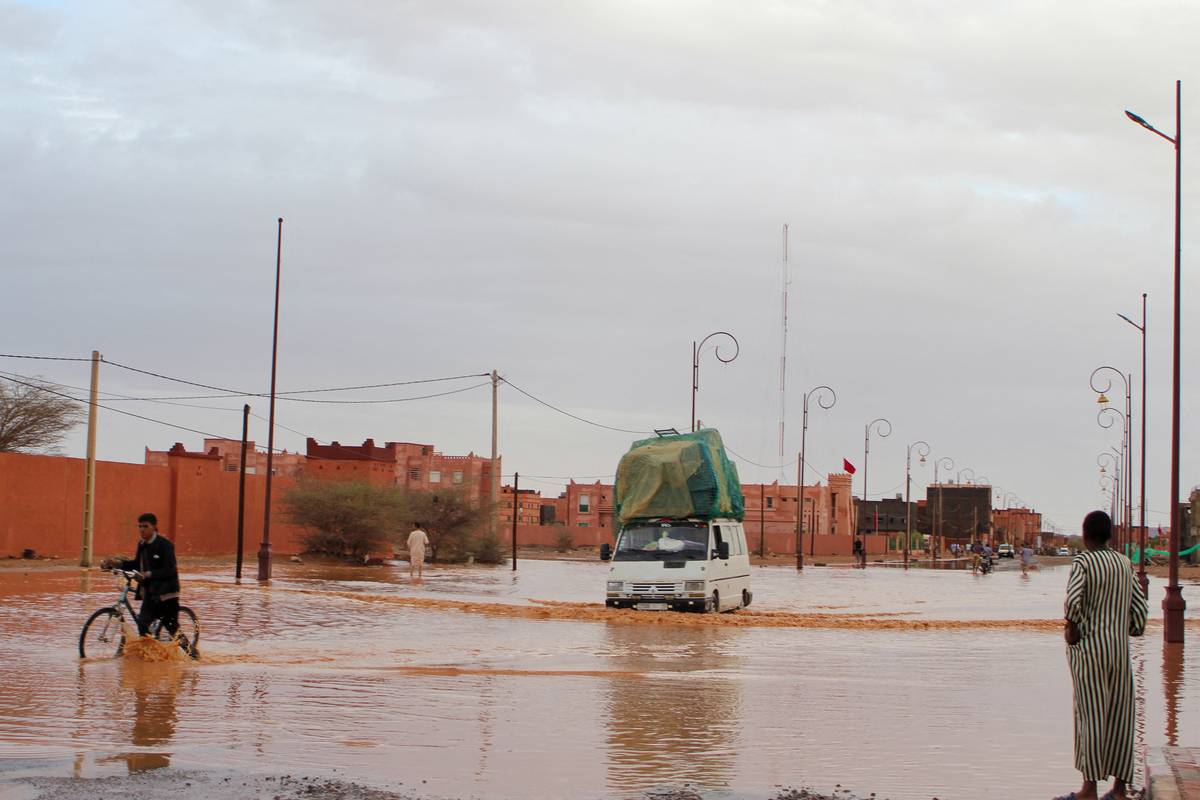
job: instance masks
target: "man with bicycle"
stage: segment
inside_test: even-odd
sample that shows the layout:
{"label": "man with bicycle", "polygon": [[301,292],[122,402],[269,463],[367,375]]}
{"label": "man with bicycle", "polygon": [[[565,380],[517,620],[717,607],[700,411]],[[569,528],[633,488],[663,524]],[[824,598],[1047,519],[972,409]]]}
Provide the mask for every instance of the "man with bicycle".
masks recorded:
{"label": "man with bicycle", "polygon": [[136,621],[140,635],[148,634],[149,626],[156,620],[161,620],[163,627],[174,637],[178,630],[180,585],[174,548],[172,543],[157,533],[157,517],[152,513],[144,513],[138,517],[139,540],[135,557],[131,560],[108,558],[101,562],[101,569],[118,569],[137,572],[140,581],[136,596],[142,601]]}

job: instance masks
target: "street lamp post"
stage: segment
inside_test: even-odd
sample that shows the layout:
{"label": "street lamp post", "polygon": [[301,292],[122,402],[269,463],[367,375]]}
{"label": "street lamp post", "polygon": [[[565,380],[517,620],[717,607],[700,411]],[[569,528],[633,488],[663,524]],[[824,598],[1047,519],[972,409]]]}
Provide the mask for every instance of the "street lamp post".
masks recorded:
{"label": "street lamp post", "polygon": [[713,337],[723,336],[727,337],[732,341],[735,348],[734,354],[727,359],[720,354],[719,344],[715,346],[715,354],[718,360],[724,363],[730,363],[740,354],[740,346],[736,338],[730,333],[723,331],[718,331],[708,335],[698,343],[693,342],[691,401],[691,431],[696,432],[696,394],[698,390],[699,358],[706,342]]}
{"label": "street lamp post", "polygon": [[1140,332],[1142,344],[1142,362],[1141,377],[1142,381],[1141,402],[1141,432],[1140,461],[1139,538],[1139,579],[1144,595],[1148,596],[1148,578],[1146,572],[1146,560],[1145,555],[1147,534],[1145,516],[1145,477],[1147,408],[1147,293],[1142,293],[1142,321],[1140,325],[1125,315],[1118,313],[1119,317],[1127,322]]}
{"label": "street lamp post", "polygon": [[1184,642],[1184,612],[1186,606],[1179,583],[1179,555],[1182,519],[1179,502],[1180,438],[1180,383],[1181,279],[1181,81],[1176,80],[1176,133],[1173,138],[1163,134],[1139,116],[1128,111],[1124,112],[1130,119],[1171,143],[1175,150],[1174,300],[1172,390],[1172,441],[1170,503],[1171,530],[1170,535],[1170,561],[1169,582],[1162,605],[1164,612],[1164,638],[1166,642],[1179,643]]}
{"label": "street lamp post", "polygon": [[934,484],[938,490],[938,500],[937,523],[934,533],[932,548],[932,558],[935,563],[939,560],[940,537],[943,533],[943,500],[944,492],[938,477],[939,467],[951,470],[955,468],[954,461],[949,457],[943,457],[935,461],[935,477]]}
{"label": "street lamp post", "polygon": [[[891,422],[884,418],[878,418],[873,420],[865,426],[863,473],[863,491],[864,513],[868,499],[868,470],[870,437],[873,428],[882,439],[890,436],[892,429]],[[866,569],[866,555],[867,547],[864,533],[860,557],[860,567]],[[874,533],[878,536],[877,521]]]}
{"label": "street lamp post", "polygon": [[[1097,416],[1099,424],[1106,429],[1112,427],[1113,423],[1106,414],[1116,414],[1122,421],[1122,446],[1118,454],[1121,458],[1121,474],[1125,477],[1125,481],[1121,486],[1122,491],[1118,493],[1118,534],[1117,541],[1118,549],[1122,548],[1129,533],[1132,519],[1131,506],[1131,455],[1130,451],[1131,433],[1131,377],[1110,366],[1102,366],[1095,369],[1090,376],[1089,383],[1094,392],[1098,393],[1097,403],[1102,406]],[[1103,373],[1112,373],[1121,379],[1125,389],[1126,400],[1124,416],[1117,410],[1108,406],[1109,401],[1106,394],[1112,387],[1112,377],[1107,377],[1103,386],[1098,385],[1097,380]],[[1130,502],[1125,502],[1125,498],[1130,498]],[[1121,533],[1122,525],[1125,532]]]}
{"label": "street lamp post", "polygon": [[[804,482],[806,435],[808,424],[809,403],[810,397],[814,397],[820,407],[827,410],[833,407],[836,402],[836,394],[833,389],[825,385],[815,387],[804,395],[802,405],[802,429],[801,448],[798,461],[798,496],[796,552],[797,556],[797,569],[802,571],[803,567],[804,500]],[[812,535],[812,549],[809,555],[815,555],[815,531]]]}
{"label": "street lamp post", "polygon": [[922,439],[907,446],[906,463],[906,533],[904,545],[904,568],[908,568],[911,537],[911,456],[913,449],[917,449],[920,459],[920,464],[925,464],[930,451],[930,445]]}
{"label": "street lamp post", "polygon": [[261,581],[270,580],[272,568],[271,561],[270,529],[271,515],[271,493],[272,487],[275,420],[276,385],[281,264],[282,225],[284,220],[281,216],[277,221],[277,258],[275,288],[270,390],[266,475],[265,480],[263,537],[258,554],[258,566],[257,579]]}

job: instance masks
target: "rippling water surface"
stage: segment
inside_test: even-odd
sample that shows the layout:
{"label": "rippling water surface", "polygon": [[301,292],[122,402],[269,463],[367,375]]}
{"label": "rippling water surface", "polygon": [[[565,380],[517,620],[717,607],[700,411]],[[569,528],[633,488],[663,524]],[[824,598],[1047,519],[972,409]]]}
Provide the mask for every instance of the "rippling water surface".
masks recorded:
{"label": "rippling water surface", "polygon": [[[710,797],[766,797],[776,785],[841,786],[883,798],[1049,797],[1078,785],[1072,765],[1070,686],[1059,629],[1053,621],[998,628],[1005,620],[1058,620],[1067,569],[1048,566],[1027,576],[1008,568],[984,577],[955,571],[756,567],[754,615],[694,616],[605,612],[598,604],[607,567],[591,562],[522,561],[520,568],[434,568],[419,585],[408,580],[406,568],[280,564],[272,585],[235,584],[226,565],[185,566],[185,601],[203,621],[202,658],[198,663],[147,663],[132,658],[80,662],[76,651],[79,628],[90,612],[115,598],[115,585],[102,575],[71,570],[0,570],[0,777],[31,773],[91,776],[162,768],[217,767],[263,772],[325,773],[450,797],[519,798],[626,798],[656,786],[694,783]],[[1196,644],[1164,651],[1157,625],[1135,644],[1135,672],[1143,695],[1141,743],[1200,743]],[[1151,607],[1160,618],[1161,583],[1153,582]]]}

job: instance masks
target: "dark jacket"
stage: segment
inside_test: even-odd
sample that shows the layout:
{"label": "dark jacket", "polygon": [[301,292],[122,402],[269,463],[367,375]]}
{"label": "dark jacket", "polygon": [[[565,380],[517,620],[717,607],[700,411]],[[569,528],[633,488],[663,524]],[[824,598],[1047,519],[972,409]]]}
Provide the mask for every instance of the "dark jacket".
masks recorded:
{"label": "dark jacket", "polygon": [[121,569],[148,572],[148,576],[142,582],[137,595],[144,599],[157,600],[170,599],[179,595],[180,587],[175,552],[172,543],[159,533],[149,543],[139,540],[134,559],[121,561]]}

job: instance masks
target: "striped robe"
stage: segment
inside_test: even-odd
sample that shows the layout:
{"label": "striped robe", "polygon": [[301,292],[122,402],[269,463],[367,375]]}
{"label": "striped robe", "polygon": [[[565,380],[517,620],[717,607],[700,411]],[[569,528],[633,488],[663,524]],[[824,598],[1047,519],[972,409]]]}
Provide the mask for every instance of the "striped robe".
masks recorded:
{"label": "striped robe", "polygon": [[1147,620],[1147,602],[1136,580],[1131,562],[1116,550],[1083,551],[1074,558],[1068,583],[1064,617],[1077,624],[1081,639],[1067,648],[1074,693],[1074,742],[1075,766],[1086,780],[1103,780],[1110,776],[1132,782],[1134,771],[1134,735],[1135,721],[1134,684],[1129,652],[1129,635],[1142,636]]}

